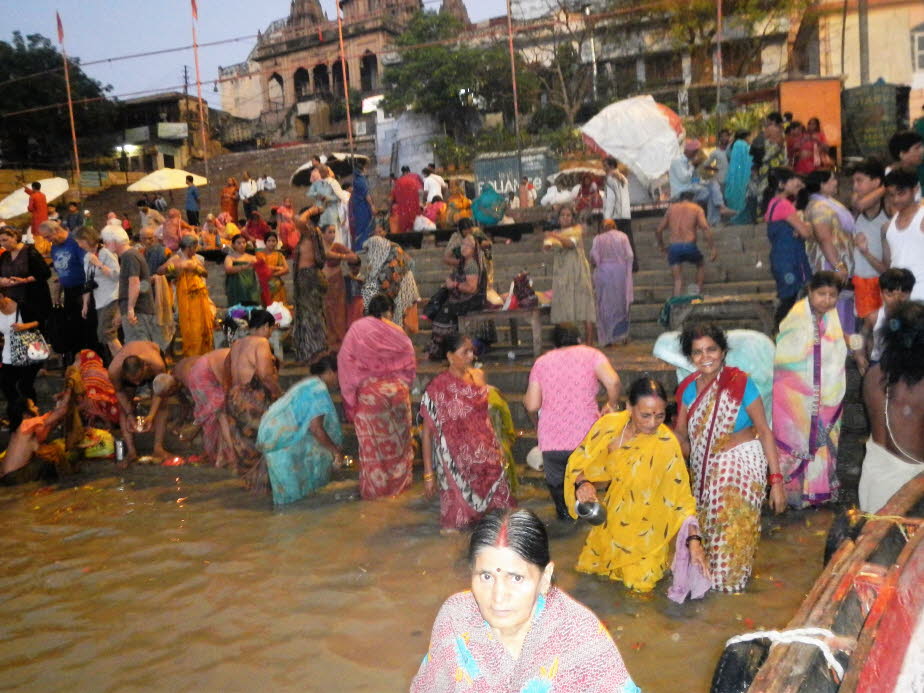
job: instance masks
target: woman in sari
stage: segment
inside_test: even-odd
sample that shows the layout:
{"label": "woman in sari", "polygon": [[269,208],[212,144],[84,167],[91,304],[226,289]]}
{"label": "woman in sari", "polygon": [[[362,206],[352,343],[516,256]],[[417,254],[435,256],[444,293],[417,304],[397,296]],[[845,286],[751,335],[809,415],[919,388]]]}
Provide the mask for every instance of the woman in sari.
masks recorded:
{"label": "woman in sari", "polygon": [[222,189],[220,195],[220,206],[221,212],[227,214],[229,219],[237,221],[238,217],[239,188],[236,180],[232,177],[228,177],[226,184]]}
{"label": "woman in sari", "polygon": [[836,500],[838,487],[836,463],[843,400],[846,389],[845,363],[847,350],[836,306],[841,285],[838,275],[832,272],[817,272],[808,283],[808,297],[798,301],[780,325],[774,361],[773,412],[773,426],[789,504],[797,508],[820,504]]}
{"label": "woman in sari", "polygon": [[450,181],[449,186],[450,193],[447,202],[446,224],[450,226],[457,226],[459,221],[464,218],[472,219],[472,203],[470,199],[465,196],[463,183],[457,179]]}
{"label": "woman in sari", "polygon": [[489,226],[497,224],[502,218],[506,209],[506,198],[501,194],[495,191],[494,187],[489,183],[484,185],[479,196],[472,202],[472,215],[476,223],[480,226]]}
{"label": "woman in sari", "polygon": [[340,385],[346,418],[353,421],[359,445],[359,484],[361,497],[366,500],[397,496],[411,484],[413,460],[411,401],[410,389],[416,374],[416,360],[413,345],[400,326],[393,322],[394,302],[387,295],[379,294],[369,302],[368,316],[355,322],[350,328],[337,357]]}
{"label": "woman in sari", "polygon": [[522,509],[514,511],[490,511],[476,526],[469,542],[468,561],[471,572],[471,590],[457,593],[445,601],[434,622],[428,650],[411,685],[411,693],[487,693],[507,691],[537,693],[639,693],[639,688],[634,684],[607,629],[591,611],[551,584],[555,565],[550,558],[548,536],[543,522],[531,511]]}
{"label": "woman in sari", "polygon": [[366,242],[366,281],[362,288],[362,297],[367,310],[371,299],[379,293],[384,293],[395,302],[394,321],[401,326],[410,334],[415,334],[418,330],[418,314],[417,303],[420,297],[412,267],[412,260],[400,245],[386,239],[384,227],[377,227],[373,236]]}
{"label": "woman in sari", "polygon": [[467,236],[462,240],[460,248],[461,256],[457,262],[456,267],[445,282],[446,296],[435,315],[431,319],[431,342],[428,348],[429,359],[439,361],[445,358],[447,353],[445,343],[458,333],[458,316],[482,309],[485,299],[487,280],[487,274],[476,248],[476,242],[473,236]]}
{"label": "woman in sari", "polygon": [[184,357],[203,355],[213,349],[213,332],[214,324],[213,305],[208,293],[206,281],[208,274],[203,256],[197,254],[198,240],[193,234],[187,234],[181,239],[179,251],[171,256],[157,272],[162,275],[174,273],[176,291],[178,319]]}
{"label": "woman in sari", "polygon": [[629,310],[634,299],[632,270],[634,256],[628,236],[617,228],[615,220],[607,219],[603,221],[603,231],[594,238],[591,251],[591,262],[593,266],[593,279],[596,302],[596,317],[598,340],[598,346],[603,347],[613,344],[627,344],[629,336]]}
{"label": "woman in sari", "polygon": [[[656,381],[644,377],[635,381],[629,390],[627,411],[603,415],[593,426],[568,461],[564,483],[565,502],[572,516],[577,519],[576,503],[597,502],[595,483],[610,483],[604,501],[608,521],[590,530],[576,567],[579,572],[602,575],[640,592],[651,591],[667,569],[671,542],[676,537],[678,559],[686,559],[684,548],[689,550],[689,560],[702,576],[710,575],[698,528],[695,501],[691,493],[687,470],[679,443],[664,422],[667,402],[663,387]],[[673,568],[676,591],[685,599],[687,587],[678,585],[681,574],[689,573],[689,564],[679,571],[676,559]],[[703,595],[708,588],[708,584],[688,587],[695,598]]]}
{"label": "woman in sari", "polygon": [[276,206],[277,224],[277,230],[280,246],[290,252],[294,250],[298,242],[298,233],[294,223],[295,210],[292,205],[291,198],[285,197],[282,205]]}
{"label": "woman in sari", "polygon": [[577,193],[575,200],[575,209],[579,218],[586,222],[595,214],[599,215],[602,211],[603,205],[603,199],[599,187],[592,174],[588,173],[584,173],[578,186]]}
{"label": "woman in sari", "polygon": [[255,271],[256,257],[246,252],[246,238],[240,233],[232,241],[231,249],[226,256],[223,264],[226,275],[225,282],[226,298],[228,306],[239,305],[260,305],[261,299],[258,280]]}
{"label": "woman in sari", "polygon": [[308,216],[307,211],[298,221],[297,226],[300,232],[300,241],[293,254],[295,273],[294,281],[295,303],[295,311],[293,327],[293,336],[296,358],[300,362],[310,364],[327,351],[327,327],[324,309],[324,296],[327,290],[327,281],[323,271],[325,260],[325,251],[320,232]]}
{"label": "woman in sari", "polygon": [[468,337],[453,334],[446,340],[445,347],[449,368],[431,381],[421,399],[420,414],[423,420],[422,447],[425,489],[428,496],[433,496],[439,488],[441,532],[450,533],[474,524],[485,512],[495,508],[505,509],[516,505],[504,471],[503,454],[492,427],[488,411],[488,391],[482,370],[471,368],[474,357],[472,342]]}
{"label": "woman in sari", "polygon": [[593,343],[594,323],[596,319],[596,309],[589,265],[585,254],[583,242],[583,226],[579,223],[575,223],[574,210],[566,205],[559,212],[559,230],[555,232],[547,232],[544,247],[551,247],[554,253],[551,318],[552,324],[575,323],[584,325],[584,339],[587,344]]}
{"label": "woman in sari", "polygon": [[837,307],[842,329],[847,335],[854,334],[856,330],[853,290],[845,288],[853,285],[851,281],[854,267],[854,243],[855,221],[852,213],[837,199],[838,179],[832,170],[817,170],[806,177],[805,184],[809,199],[805,212],[805,220],[812,226],[812,235],[806,242],[806,252],[813,271],[836,271],[845,287],[840,293]]}
{"label": "woman in sari", "polygon": [[743,591],[748,580],[760,535],[760,512],[769,479],[771,508],[778,514],[786,509],[786,497],[774,438],[766,419],[760,392],[747,373],[724,363],[729,349],[725,333],[713,323],[694,323],[686,326],[679,338],[682,352],[698,369],[680,383],[676,394],[678,413],[675,431],[688,458],[692,474],[692,487],[699,511],[699,521],[709,562],[713,589],[725,592]]}
{"label": "woman in sari", "polygon": [[329,354],[310,366],[311,376],[295,384],[281,397],[271,404],[261,419],[256,441],[265,458],[274,505],[288,504],[309,495],[330,481],[332,469],[339,468],[343,455],[341,448],[342,434],[339,418],[329,391],[337,385],[337,361]]}
{"label": "woman in sari", "polygon": [[349,326],[348,317],[347,288],[346,279],[343,273],[343,262],[353,263],[358,262],[359,257],[344,245],[336,242],[337,229],[333,226],[326,226],[323,231],[323,239],[326,257],[323,271],[327,281],[327,291],[324,298],[324,308],[327,325],[327,337],[329,346],[332,351],[337,351],[340,347]]}
{"label": "woman in sari", "polygon": [[339,227],[341,223],[339,211],[341,199],[336,192],[342,192],[338,183],[331,176],[330,170],[325,164],[317,168],[320,178],[312,183],[307,192],[307,197],[312,204],[322,210],[321,216],[318,224],[321,229],[331,225]]}
{"label": "woman in sari", "polygon": [[276,232],[271,231],[264,237],[265,249],[256,252],[256,257],[265,264],[266,269],[263,273],[266,277],[265,281],[261,280],[261,296],[263,305],[267,306],[275,302],[286,304],[288,300],[286,289],[283,277],[288,274],[290,270],[287,259],[278,248],[279,240]]}
{"label": "woman in sari", "polygon": [[216,217],[215,221],[219,239],[223,246],[230,246],[234,238],[241,233],[240,229],[228,213],[223,212]]}
{"label": "woman in sari", "polygon": [[729,163],[724,192],[726,206],[739,212],[728,223],[735,225],[749,224],[755,222],[747,205],[747,198],[748,186],[752,173],[753,164],[748,139],[750,133],[746,130],[741,130],[735,133],[735,139],[731,147],[729,157]]}
{"label": "woman in sari", "polygon": [[352,190],[348,206],[348,215],[351,243],[353,250],[361,250],[373,231],[374,223],[374,205],[368,180],[365,175],[365,163],[356,159],[354,165]]}
{"label": "woman in sari", "polygon": [[242,230],[242,232],[246,239],[257,248],[263,248],[265,244],[265,238],[271,229],[259,212],[255,211],[250,214],[246,224]]}
{"label": "woman in sari", "polygon": [[770,256],[771,271],[776,282],[778,305],[775,317],[775,325],[779,325],[797,299],[799,291],[812,274],[805,249],[805,239],[811,236],[812,230],[811,225],[803,221],[794,204],[794,200],[804,185],[801,178],[789,169],[782,168],[772,171],[771,181],[775,194],[766,207],[767,234],[771,245]]}
{"label": "woman in sari", "polygon": [[83,423],[86,427],[111,429],[119,423],[119,406],[115,391],[101,357],[92,350],[85,349],[78,352],[72,365],[67,368],[65,375],[65,390],[70,391],[72,400],[75,401]]}

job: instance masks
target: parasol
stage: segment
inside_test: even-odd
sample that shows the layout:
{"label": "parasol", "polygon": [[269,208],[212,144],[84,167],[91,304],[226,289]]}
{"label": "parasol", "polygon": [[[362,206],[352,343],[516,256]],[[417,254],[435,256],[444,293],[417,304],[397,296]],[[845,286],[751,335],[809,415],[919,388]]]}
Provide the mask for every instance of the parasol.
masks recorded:
{"label": "parasol", "polygon": [[[27,213],[29,197],[22,187],[19,188],[0,201],[0,219],[10,219]],[[46,201],[50,203],[69,189],[68,181],[64,178],[56,177],[52,178],[40,179],[41,191],[46,196]]]}
{"label": "parasol", "polygon": [[586,146],[602,154],[612,156],[628,166],[643,185],[651,184],[667,172],[671,162],[682,154],[681,143],[684,136],[684,129],[678,116],[666,106],[656,103],[650,95],[643,95],[615,102],[606,107],[580,128]]}
{"label": "parasol", "polygon": [[[352,157],[347,153],[335,152],[327,156],[324,162],[333,172],[336,177],[341,178],[351,175],[353,171],[353,161],[361,162],[365,165],[368,164],[369,157],[357,154]],[[310,185],[310,177],[314,166],[313,162],[309,161],[298,168],[292,175],[290,179],[290,184],[296,186],[306,186]]]}
{"label": "parasol", "polygon": [[199,186],[208,185],[208,179],[181,169],[164,168],[153,172],[145,176],[126,188],[131,192],[154,192],[168,190],[182,189],[186,187],[186,177],[192,174],[194,185]]}

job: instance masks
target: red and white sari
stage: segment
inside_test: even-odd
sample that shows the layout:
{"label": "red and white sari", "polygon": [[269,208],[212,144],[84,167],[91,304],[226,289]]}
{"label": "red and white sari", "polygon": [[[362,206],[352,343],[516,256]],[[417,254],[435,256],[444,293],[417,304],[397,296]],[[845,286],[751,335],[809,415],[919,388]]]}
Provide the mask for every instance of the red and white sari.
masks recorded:
{"label": "red and white sari", "polygon": [[[743,400],[748,378],[746,372],[726,365],[716,378],[702,390],[688,410],[688,429],[691,448],[689,460],[692,478],[693,492],[698,508],[699,522],[712,575],[713,589],[726,592],[743,591],[749,577],[760,534],[760,511],[766,488],[767,462],[760,441],[755,439],[732,447],[728,447]],[[678,386],[678,402],[683,393],[700,374],[694,372]]]}
{"label": "red and white sari", "polygon": [[425,424],[431,430],[433,464],[440,495],[440,519],[442,528],[464,528],[481,518],[490,509],[516,507],[516,501],[511,492],[504,469],[504,457],[489,417],[487,386],[471,384],[446,371],[431,380],[421,400],[420,412]]}

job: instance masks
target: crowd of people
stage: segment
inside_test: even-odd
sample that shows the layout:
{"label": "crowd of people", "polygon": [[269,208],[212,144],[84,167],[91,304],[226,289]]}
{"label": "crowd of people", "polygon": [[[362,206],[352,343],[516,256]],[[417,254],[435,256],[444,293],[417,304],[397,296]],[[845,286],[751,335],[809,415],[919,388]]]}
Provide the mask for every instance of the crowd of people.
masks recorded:
{"label": "crowd of people", "polygon": [[[174,460],[164,441],[171,424],[193,423],[183,435],[199,436],[206,461],[232,470],[251,490],[269,493],[280,506],[316,492],[346,460],[337,389],[358,441],[359,495],[369,501],[412,492],[417,419],[425,495],[439,497],[441,532],[472,529],[473,593],[452,598],[441,612],[414,690],[438,690],[447,677],[484,675],[528,681],[534,657],[576,637],[592,650],[608,690],[635,690],[609,638],[588,636],[596,620],[549,584],[552,568],[543,525],[529,512],[516,510],[518,478],[508,405],[475,359],[491,335],[460,333],[458,317],[485,308],[494,285],[493,245],[483,228],[502,219],[509,203],[488,186],[472,201],[428,166],[420,177],[407,170],[392,184],[388,219],[377,215],[362,163],[346,184],[318,157],[301,211],[285,197],[266,222],[260,212],[276,185],[269,176],[227,180],[219,214],[200,219],[201,198],[191,178],[187,182],[184,218],[157,196],[139,201],[140,230],[112,213],[99,231],[78,211],[74,220],[33,217],[31,244],[17,228],[0,226],[0,331],[4,338],[0,375],[11,436],[1,478],[12,481],[73,460],[75,451],[108,430],[122,468],[138,460],[137,434],[153,432],[153,457]],[[764,502],[776,513],[833,502],[838,496],[837,455],[849,357],[864,375],[864,396],[873,426],[861,483],[861,509],[875,511],[924,459],[924,425],[895,427],[897,416],[912,420],[924,410],[920,357],[924,337],[924,213],[916,171],[924,158],[922,137],[907,131],[891,138],[892,167],[869,158],[853,167],[851,198],[842,204],[817,122],[790,126],[791,146],[782,138],[782,118],[772,113],[765,121],[762,158],[753,143],[721,133],[716,153],[699,163],[700,143],[691,140],[670,170],[673,199],[655,235],[674,273],[674,295],[682,293],[681,263],[693,263],[702,289],[705,261],[696,241],[704,237],[715,260],[714,226],[722,219],[737,219],[751,207],[765,219],[778,301],[776,343],[772,353],[746,352],[729,364],[730,340],[714,323],[689,322],[676,339],[692,370],[672,394],[648,376],[628,384],[624,411],[618,367],[598,348],[627,342],[636,263],[625,178],[617,161],[606,158],[603,184],[582,181],[576,203],[559,204],[542,246],[553,254],[551,315],[555,347],[534,361],[522,404],[535,424],[545,480],[559,522],[570,524],[593,508],[606,520],[590,530],[576,568],[650,592],[670,569],[674,600],[746,589],[757,550]],[[419,330],[419,296],[411,255],[389,236],[411,230],[420,216],[455,228],[441,259],[450,276],[425,308],[433,335],[425,353],[445,368],[426,385],[416,412],[411,404],[419,360],[410,336]],[[43,332],[66,366],[64,389],[52,411],[38,412],[35,382],[42,363],[21,358],[21,334]],[[280,381],[276,305],[291,307],[290,352],[311,374],[285,390]],[[493,630],[467,642],[466,665],[441,652],[449,637],[481,617]],[[222,264],[229,329],[222,335],[207,281],[209,260]],[[523,579],[520,604],[498,607],[493,591],[509,594],[513,575]],[[522,615],[538,612],[538,639],[525,651]],[[750,373],[773,360],[772,385],[762,385]],[[587,256],[584,237],[594,215],[604,215]],[[525,180],[517,200],[528,207],[535,199]],[[64,445],[47,444],[59,424],[65,427]],[[740,153],[748,156],[747,184],[741,188]],[[512,657],[508,668],[492,653],[502,646]],[[710,180],[697,180],[702,167],[716,169]]]}

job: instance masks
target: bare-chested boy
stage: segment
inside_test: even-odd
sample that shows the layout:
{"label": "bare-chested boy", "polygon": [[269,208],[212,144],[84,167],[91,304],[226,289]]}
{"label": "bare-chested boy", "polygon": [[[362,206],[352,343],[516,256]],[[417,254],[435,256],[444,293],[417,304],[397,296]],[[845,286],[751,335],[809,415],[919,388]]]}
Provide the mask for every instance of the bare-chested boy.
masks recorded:
{"label": "bare-chested boy", "polygon": [[108,370],[109,377],[114,387],[120,410],[120,425],[126,449],[123,461],[118,464],[119,468],[125,468],[138,457],[134,442],[134,433],[154,430],[153,454],[155,458],[166,458],[173,455],[163,447],[167,419],[167,409],[164,405],[165,396],[154,387],[149,414],[138,422],[135,417],[133,399],[136,389],[143,384],[153,383],[155,377],[167,373],[167,367],[159,346],[151,341],[133,341],[127,343],[115,356]]}
{"label": "bare-chested boy", "polygon": [[269,486],[265,461],[255,443],[261,418],[271,403],[282,394],[278,380],[276,361],[268,339],[275,325],[275,320],[272,314],[264,310],[252,310],[249,319],[249,335],[234,342],[230,350],[225,367],[225,380],[230,383],[227,398],[226,409],[231,421],[231,435],[238,475],[243,476],[248,487],[253,490],[264,490]]}
{"label": "bare-chested boy", "polygon": [[[655,233],[660,250],[666,253],[673,278],[673,296],[681,296],[683,283],[681,263],[687,262],[697,266],[695,294],[701,292],[704,284],[705,276],[704,258],[697,245],[698,232],[702,231],[710,250],[710,261],[715,261],[717,257],[717,250],[711,230],[701,207],[693,201],[693,192],[685,191],[680,194],[679,201],[671,204]],[[669,229],[669,247],[665,247],[663,240],[663,230]]]}

